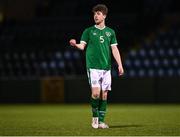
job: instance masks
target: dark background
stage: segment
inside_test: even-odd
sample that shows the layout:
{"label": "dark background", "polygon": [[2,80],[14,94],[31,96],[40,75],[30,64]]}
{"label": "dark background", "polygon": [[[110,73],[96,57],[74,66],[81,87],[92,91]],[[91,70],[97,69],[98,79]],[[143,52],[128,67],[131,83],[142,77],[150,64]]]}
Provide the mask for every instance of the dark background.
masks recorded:
{"label": "dark background", "polygon": [[93,16],[91,10],[94,5],[101,3],[106,4],[109,9],[109,13],[106,21],[106,25],[114,29],[116,33],[119,45],[118,45],[122,58],[125,73],[123,77],[118,77],[117,72],[117,66],[114,59],[112,65],[112,73],[113,79],[112,90],[109,94],[109,102],[116,103],[124,102],[137,103],[180,103],[180,14],[179,1],[177,0],[119,0],[103,0],[34,0],[0,0],[0,103],[40,103],[44,102],[51,103],[51,102],[58,103],[62,102],[67,103],[84,103],[89,101],[90,91],[86,75],[85,62],[85,51],[80,51],[69,46],[69,41],[72,37],[79,41],[84,28],[94,25]]}

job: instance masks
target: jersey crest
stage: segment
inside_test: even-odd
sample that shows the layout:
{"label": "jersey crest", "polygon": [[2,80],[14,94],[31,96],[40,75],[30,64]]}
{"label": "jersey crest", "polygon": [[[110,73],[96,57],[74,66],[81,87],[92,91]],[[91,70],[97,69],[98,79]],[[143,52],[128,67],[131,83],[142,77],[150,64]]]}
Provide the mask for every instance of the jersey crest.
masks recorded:
{"label": "jersey crest", "polygon": [[109,32],[105,32],[106,36],[109,37],[111,36],[111,33]]}

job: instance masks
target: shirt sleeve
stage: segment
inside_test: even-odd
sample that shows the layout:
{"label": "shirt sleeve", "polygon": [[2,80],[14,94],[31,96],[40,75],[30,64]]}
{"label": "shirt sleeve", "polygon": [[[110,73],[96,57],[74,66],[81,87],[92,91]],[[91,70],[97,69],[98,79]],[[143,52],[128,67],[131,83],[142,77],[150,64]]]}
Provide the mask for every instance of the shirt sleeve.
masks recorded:
{"label": "shirt sleeve", "polygon": [[88,31],[89,33],[88,29],[85,29],[83,33],[82,34],[80,42],[81,43],[87,44],[89,40],[89,35]]}
{"label": "shirt sleeve", "polygon": [[115,46],[118,45],[115,32],[113,30],[111,41],[110,45],[111,43],[111,46]]}

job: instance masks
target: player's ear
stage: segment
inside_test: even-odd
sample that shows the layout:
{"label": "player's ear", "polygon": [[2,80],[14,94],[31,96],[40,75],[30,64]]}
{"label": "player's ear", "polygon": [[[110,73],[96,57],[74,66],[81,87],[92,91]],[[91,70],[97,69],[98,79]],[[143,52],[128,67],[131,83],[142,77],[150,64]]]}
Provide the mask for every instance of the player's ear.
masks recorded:
{"label": "player's ear", "polygon": [[103,16],[105,20],[106,16],[106,15],[104,14]]}

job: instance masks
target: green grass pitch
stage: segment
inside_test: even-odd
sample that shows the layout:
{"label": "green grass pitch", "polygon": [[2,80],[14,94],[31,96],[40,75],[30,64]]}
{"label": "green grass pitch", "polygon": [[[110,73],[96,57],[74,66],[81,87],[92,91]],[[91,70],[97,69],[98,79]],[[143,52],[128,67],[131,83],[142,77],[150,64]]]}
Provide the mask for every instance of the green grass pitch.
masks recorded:
{"label": "green grass pitch", "polygon": [[91,129],[91,113],[90,106],[86,104],[78,105],[60,105],[56,104],[48,105],[4,105],[0,104],[0,136],[38,136],[76,136],[137,136],[135,135],[144,136],[156,136],[160,135],[165,136],[173,136],[180,135],[180,105],[170,104],[120,104],[109,104],[107,113],[106,117],[106,121],[110,127],[109,129]]}

